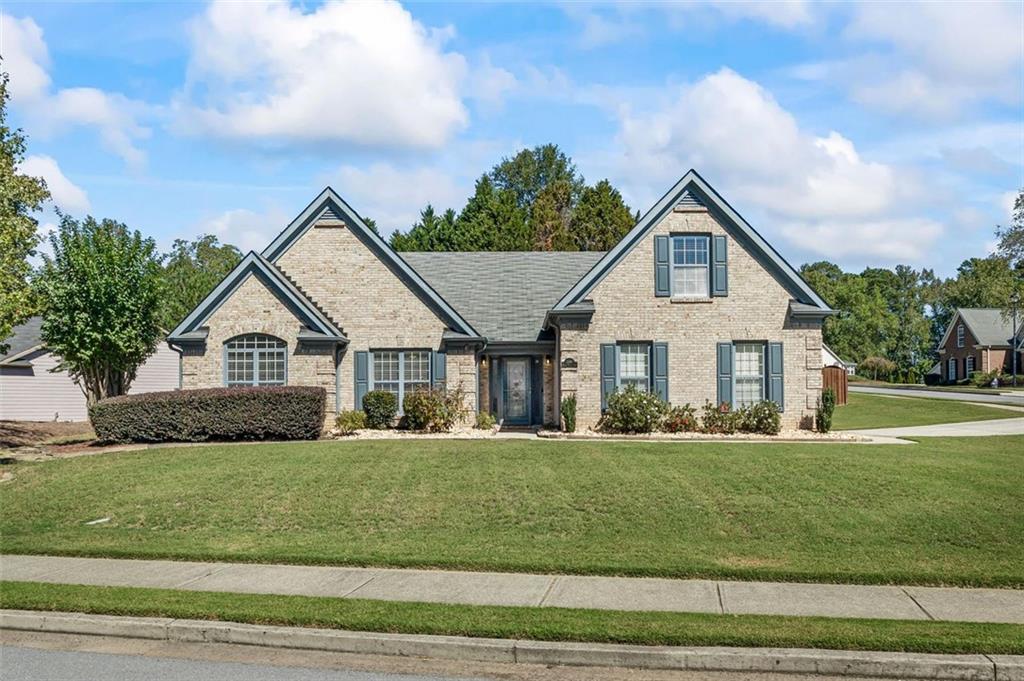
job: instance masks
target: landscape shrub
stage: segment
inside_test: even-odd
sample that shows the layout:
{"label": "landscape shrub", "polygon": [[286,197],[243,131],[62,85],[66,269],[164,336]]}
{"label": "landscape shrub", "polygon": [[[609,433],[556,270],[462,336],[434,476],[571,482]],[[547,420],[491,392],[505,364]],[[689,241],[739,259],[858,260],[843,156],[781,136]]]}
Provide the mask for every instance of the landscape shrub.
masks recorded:
{"label": "landscape shrub", "polygon": [[862,375],[877,380],[889,381],[898,368],[896,363],[886,358],[877,356],[872,356],[864,359],[857,366],[857,372]]}
{"label": "landscape shrub", "polygon": [[699,423],[696,414],[696,410],[688,403],[682,406],[671,407],[668,411],[662,423],[661,429],[665,432],[671,433],[688,432],[695,432],[699,430]]}
{"label": "landscape shrub", "polygon": [[640,390],[633,384],[622,390],[617,390],[608,396],[607,407],[598,424],[600,430],[613,433],[650,433],[657,429],[665,415],[668,405],[655,394]]}
{"label": "landscape shrub", "polygon": [[398,412],[398,404],[397,397],[394,393],[383,390],[374,390],[367,393],[363,398],[363,411],[366,415],[366,425],[373,429],[385,429],[393,426]]}
{"label": "landscape shrub", "polygon": [[1001,369],[997,369],[987,372],[976,371],[971,374],[970,378],[970,382],[974,387],[985,388],[991,387],[993,381],[997,381],[997,385],[1004,385]]}
{"label": "landscape shrub", "polygon": [[575,392],[562,399],[560,407],[564,430],[567,432],[575,432],[576,428],[576,418],[577,400]]}
{"label": "landscape shrub", "polygon": [[730,404],[723,402],[717,405],[706,400],[702,410],[702,415],[701,430],[706,433],[715,434],[732,434],[736,432],[738,424],[737,414],[730,409]]}
{"label": "landscape shrub", "polygon": [[833,415],[836,404],[836,394],[832,388],[826,388],[822,393],[818,400],[816,411],[815,425],[818,432],[827,433],[831,431]]}
{"label": "landscape shrub", "polygon": [[781,415],[777,404],[770,400],[763,400],[738,411],[738,427],[741,432],[771,435],[777,435],[781,429]]}
{"label": "landscape shrub", "polygon": [[90,408],[90,418],[99,440],[112,442],[158,442],[173,441],[318,439],[324,426],[326,391],[318,387],[281,386],[277,387],[251,387],[180,390],[114,397],[100,401]]}
{"label": "landscape shrub", "polygon": [[483,430],[491,430],[496,424],[496,420],[494,416],[488,412],[484,411],[482,412],[478,412],[476,418],[476,428]]}
{"label": "landscape shrub", "polygon": [[363,411],[352,410],[352,411],[341,411],[336,418],[336,427],[340,435],[352,435],[357,431],[366,428],[366,413]]}
{"label": "landscape shrub", "polygon": [[423,389],[406,394],[403,400],[405,427],[414,430],[425,430],[431,432],[448,432],[458,423],[465,414],[464,399],[464,391],[460,387],[452,390]]}

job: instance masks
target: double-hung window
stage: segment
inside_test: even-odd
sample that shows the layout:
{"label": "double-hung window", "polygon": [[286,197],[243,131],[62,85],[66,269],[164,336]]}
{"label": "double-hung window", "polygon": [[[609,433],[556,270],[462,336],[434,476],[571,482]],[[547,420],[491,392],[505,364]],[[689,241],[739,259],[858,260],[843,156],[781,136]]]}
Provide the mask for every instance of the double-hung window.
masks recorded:
{"label": "double-hung window", "polygon": [[673,235],[672,240],[672,296],[679,298],[709,298],[709,237],[705,235]]}
{"label": "double-hung window", "polygon": [[647,343],[622,343],[618,345],[619,359],[618,363],[619,371],[618,382],[620,388],[625,389],[629,384],[646,393],[650,390],[650,362],[651,346]]}
{"label": "double-hung window", "polygon": [[431,384],[431,353],[427,350],[374,350],[372,354],[372,390],[383,390],[394,393],[397,399],[400,413],[405,395],[415,391],[429,389]]}
{"label": "double-hung window", "polygon": [[957,362],[955,358],[950,358],[947,363],[947,381],[957,381]]}
{"label": "double-hung window", "polygon": [[278,338],[261,334],[247,334],[228,341],[225,346],[225,382],[227,386],[262,386],[285,385],[286,381],[287,349],[286,343]]}
{"label": "double-hung window", "polygon": [[735,390],[734,403],[737,409],[755,404],[765,398],[765,345],[761,343],[736,343],[734,359],[735,365],[734,374]]}
{"label": "double-hung window", "polygon": [[957,334],[956,347],[960,348],[964,347],[965,343],[965,328],[963,324],[959,324],[957,328]]}
{"label": "double-hung window", "polygon": [[972,373],[975,371],[975,359],[972,354],[965,359],[965,377],[970,378]]}

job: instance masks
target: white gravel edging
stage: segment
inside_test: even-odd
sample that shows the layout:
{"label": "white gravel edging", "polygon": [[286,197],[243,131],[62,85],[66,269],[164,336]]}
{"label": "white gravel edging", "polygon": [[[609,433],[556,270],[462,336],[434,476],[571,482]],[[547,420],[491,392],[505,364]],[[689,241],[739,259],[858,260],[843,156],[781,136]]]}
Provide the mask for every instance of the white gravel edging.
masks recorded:
{"label": "white gravel edging", "polygon": [[796,649],[648,646],[360,632],[326,629],[256,625],[216,621],[109,616],[74,613],[0,610],[0,629],[137,638],[178,642],[210,642],[348,653],[438,658],[467,661],[579,666],[626,667],[645,669],[750,672],[773,672],[851,676],[988,681],[1024,681],[1024,656],[948,655],[884,652]]}

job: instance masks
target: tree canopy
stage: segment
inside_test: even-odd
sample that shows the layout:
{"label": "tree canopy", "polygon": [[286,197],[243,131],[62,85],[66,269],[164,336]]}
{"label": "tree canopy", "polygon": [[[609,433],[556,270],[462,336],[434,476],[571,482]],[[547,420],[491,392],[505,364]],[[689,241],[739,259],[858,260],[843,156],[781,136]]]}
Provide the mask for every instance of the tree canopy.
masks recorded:
{"label": "tree canopy", "polygon": [[202,235],[193,241],[175,240],[170,251],[163,256],[163,292],[156,321],[164,330],[169,331],[179,324],[185,317],[238,263],[242,257],[240,250],[233,245],[221,244],[215,235]]}
{"label": "tree canopy", "polygon": [[31,271],[30,257],[34,255],[37,242],[37,222],[32,216],[50,196],[44,180],[19,173],[17,168],[24,158],[26,144],[21,129],[12,129],[7,125],[8,75],[0,71],[0,352],[6,352],[8,345],[4,342],[10,335],[13,327],[23,322],[36,311],[28,276]]}
{"label": "tree canopy", "polygon": [[127,393],[140,365],[155,349],[162,335],[157,321],[163,284],[161,269],[153,241],[113,220],[98,221],[90,215],[80,222],[65,215],[50,239],[53,255],[45,257],[37,281],[44,307],[41,333],[43,342],[59,359],[59,368],[67,371],[83,390],[90,406],[101,399]]}
{"label": "tree canopy", "polygon": [[555,145],[548,144],[521,151],[511,158],[505,158],[477,180],[474,192],[460,212],[449,209],[440,215],[429,204],[421,213],[420,220],[407,232],[395,232],[390,244],[398,251],[520,251],[543,250],[607,250],[623,237],[634,224],[635,218],[617,190],[605,179],[589,187],[570,158]]}

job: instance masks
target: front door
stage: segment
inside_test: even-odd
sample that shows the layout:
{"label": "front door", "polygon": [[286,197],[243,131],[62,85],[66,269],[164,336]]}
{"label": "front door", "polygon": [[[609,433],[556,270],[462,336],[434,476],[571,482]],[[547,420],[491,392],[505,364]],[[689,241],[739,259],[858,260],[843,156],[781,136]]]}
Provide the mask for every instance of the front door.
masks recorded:
{"label": "front door", "polygon": [[503,416],[505,423],[515,425],[528,425],[530,421],[530,360],[526,358],[507,358],[504,362],[505,371],[504,380],[504,412]]}

